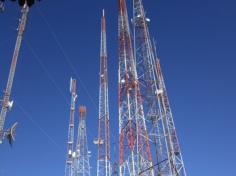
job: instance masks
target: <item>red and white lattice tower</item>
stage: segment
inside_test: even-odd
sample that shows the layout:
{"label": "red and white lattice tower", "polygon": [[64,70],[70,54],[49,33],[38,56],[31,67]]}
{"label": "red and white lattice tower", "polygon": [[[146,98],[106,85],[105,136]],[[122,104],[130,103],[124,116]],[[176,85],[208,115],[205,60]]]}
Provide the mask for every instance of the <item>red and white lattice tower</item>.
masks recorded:
{"label": "red and white lattice tower", "polygon": [[103,9],[103,15],[101,21],[101,38],[100,59],[100,79],[99,100],[99,122],[98,133],[98,137],[94,142],[98,147],[97,169],[97,176],[111,176],[110,152],[110,140],[109,119],[109,110],[108,89],[108,71],[107,58],[106,37],[106,27],[105,14]]}
{"label": "red and white lattice tower", "polygon": [[[17,63],[21,45],[23,36],[25,29],[28,16],[29,8],[27,5],[28,4],[25,4],[22,9],[22,15],[19,24],[18,29],[18,33],[14,51],[11,64],[8,80],[7,84],[6,89],[4,92],[4,95],[2,100],[0,100],[1,106],[2,106],[0,114],[0,144],[4,142],[2,141],[7,137],[9,140],[10,144],[14,141],[15,131],[17,123],[14,124],[9,130],[5,130],[4,128],[7,112],[11,109],[13,105],[13,101],[10,100],[12,89],[14,79]],[[3,3],[2,1],[1,7],[3,10]]]}
{"label": "red and white lattice tower", "polygon": [[156,61],[155,50],[152,45],[148,28],[148,23],[150,20],[146,17],[142,2],[142,0],[133,0],[133,15],[134,37],[134,46],[135,58],[137,70],[138,78],[140,85],[141,94],[143,98],[143,103],[144,113],[146,118],[147,130],[149,135],[151,152],[152,155],[153,167],[155,170],[155,175],[168,176],[185,176],[186,174],[184,165],[177,137],[173,119],[167,95],[165,86],[160,67],[159,60]]}
{"label": "red and white lattice tower", "polygon": [[[4,95],[2,100],[0,100],[1,111],[0,114],[0,144],[2,144],[4,139],[6,138],[8,139],[10,144],[15,140],[15,132],[16,130],[17,122],[13,124],[11,128],[6,130],[4,128],[7,112],[10,111],[13,105],[13,101],[10,100],[11,96],[12,89],[15,73],[18,59],[22,41],[24,32],[25,30],[28,17],[29,9],[35,2],[35,0],[17,0],[21,8],[22,6],[22,15],[19,21],[19,25],[17,29],[18,33],[16,41],[13,55],[10,70],[6,87],[6,90],[4,91]],[[0,12],[3,12],[5,8],[4,4],[5,0],[0,0]],[[16,0],[11,0],[14,1]]]}
{"label": "red and white lattice tower", "polygon": [[154,174],[153,169],[150,169],[153,165],[150,151],[149,140],[146,128],[145,120],[142,103],[142,98],[140,92],[139,84],[135,64],[128,19],[126,4],[126,0],[119,0],[119,19],[118,23],[119,32],[118,30],[119,44],[119,75],[118,73],[119,81],[119,137],[119,170],[120,176],[135,176],[139,175],[144,176],[153,176]]}

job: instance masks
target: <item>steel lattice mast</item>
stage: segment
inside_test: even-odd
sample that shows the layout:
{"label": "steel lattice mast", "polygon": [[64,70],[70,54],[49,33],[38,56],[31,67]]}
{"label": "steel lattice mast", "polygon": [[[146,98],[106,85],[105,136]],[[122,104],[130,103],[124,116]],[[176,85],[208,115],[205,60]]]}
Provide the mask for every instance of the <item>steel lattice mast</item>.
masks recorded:
{"label": "steel lattice mast", "polygon": [[7,136],[11,144],[12,139],[13,141],[14,139],[14,132],[16,127],[16,123],[14,124],[10,130],[4,131],[4,126],[7,113],[11,108],[13,104],[13,101],[10,101],[10,97],[13,83],[16,67],[19,53],[21,45],[22,39],[26,24],[29,10],[29,7],[25,4],[22,9],[22,15],[18,28],[18,34],[16,42],[12,60],[10,70],[7,84],[3,99],[1,102],[2,106],[0,117],[0,142],[1,144],[6,136]]}
{"label": "steel lattice mast", "polygon": [[168,126],[166,130],[169,150],[168,156],[170,161],[172,174],[174,176],[187,176],[186,172],[179,143],[173,118],[173,117],[169,101],[165,84],[161,69],[160,62],[159,58],[156,61],[157,74],[159,82],[159,87],[161,91],[159,95],[162,115],[166,122]]}
{"label": "steel lattice mast", "polygon": [[161,72],[160,67],[159,60],[156,61],[154,50],[152,46],[149,33],[148,26],[149,19],[146,18],[145,13],[142,2],[142,0],[133,0],[133,15],[134,37],[134,44],[137,72],[140,84],[141,93],[143,98],[144,112],[146,116],[147,127],[149,135],[151,142],[151,150],[152,156],[156,156],[153,159],[155,171],[155,175],[182,176],[186,175],[183,161],[179,145],[177,138],[173,120],[163,78]]}
{"label": "steel lattice mast", "polygon": [[97,176],[111,176],[110,152],[110,139],[109,118],[109,110],[108,89],[108,71],[107,58],[106,37],[106,26],[105,13],[103,9],[103,15],[101,21],[101,38],[100,59],[100,80],[99,101],[99,121],[98,134],[98,138],[94,143],[98,145],[98,149],[97,168]]}
{"label": "steel lattice mast", "polygon": [[154,175],[153,170],[149,168],[152,167],[152,162],[149,144],[148,133],[147,135],[145,120],[143,110],[142,102],[142,98],[140,92],[139,85],[133,52],[128,19],[126,4],[126,0],[119,0],[119,23],[118,25],[119,29],[118,34],[119,32],[119,76],[118,74],[119,80],[119,153],[120,163],[119,168],[120,176]]}
{"label": "steel lattice mast", "polygon": [[75,168],[75,172],[74,176],[90,176],[90,170],[89,153],[87,144],[87,140],[86,123],[85,119],[86,117],[86,107],[84,106],[80,106],[79,109],[79,114],[80,114],[78,130],[78,136],[76,150],[76,156],[74,166]]}
{"label": "steel lattice mast", "polygon": [[65,176],[75,176],[73,175],[73,171],[74,151],[74,123],[75,105],[77,96],[76,91],[76,80],[71,78],[70,83],[71,102],[70,109],[70,115],[69,126],[68,135],[67,152],[67,156],[65,172]]}

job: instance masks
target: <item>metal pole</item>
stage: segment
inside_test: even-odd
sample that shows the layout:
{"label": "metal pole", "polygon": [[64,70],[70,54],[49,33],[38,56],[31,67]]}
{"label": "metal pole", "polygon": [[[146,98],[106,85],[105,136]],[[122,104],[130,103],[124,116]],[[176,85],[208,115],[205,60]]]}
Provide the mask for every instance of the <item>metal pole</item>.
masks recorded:
{"label": "metal pole", "polygon": [[13,83],[16,67],[19,53],[21,45],[22,39],[26,24],[27,20],[28,13],[29,11],[29,7],[25,4],[22,9],[22,15],[18,28],[18,34],[14,51],[11,65],[9,75],[7,84],[6,88],[2,102],[2,107],[0,117],[0,144],[3,143],[4,137],[6,136],[6,132],[4,132],[4,126],[7,112],[12,108],[13,102],[14,101],[10,101],[10,97]]}

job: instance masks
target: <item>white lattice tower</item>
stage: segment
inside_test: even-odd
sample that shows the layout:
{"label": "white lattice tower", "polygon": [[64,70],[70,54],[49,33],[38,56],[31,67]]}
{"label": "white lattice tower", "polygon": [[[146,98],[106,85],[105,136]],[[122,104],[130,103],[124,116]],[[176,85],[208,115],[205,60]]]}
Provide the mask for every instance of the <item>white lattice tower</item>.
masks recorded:
{"label": "white lattice tower", "polygon": [[90,176],[90,162],[89,160],[90,154],[88,150],[87,138],[86,123],[86,107],[84,106],[80,106],[79,109],[79,120],[78,133],[76,149],[76,157],[74,161],[74,165],[75,171],[74,176]]}
{"label": "white lattice tower", "polygon": [[[133,0],[133,15],[134,37],[134,42],[135,58],[137,70],[138,77],[141,87],[140,85],[141,94],[143,98],[143,102],[144,112],[146,119],[147,128],[149,136],[151,147],[151,153],[153,157],[153,167],[155,170],[155,175],[170,176],[185,175],[185,171],[181,153],[179,148],[179,144],[176,144],[177,138],[174,126],[173,119],[170,109],[169,103],[162,103],[168,100],[165,88],[163,80],[160,75],[160,67],[156,67],[156,58],[154,53],[154,49],[152,46],[149,33],[148,26],[150,19],[146,18],[145,12],[143,7],[142,0]],[[175,152],[174,146],[176,146],[177,152]]]}
{"label": "white lattice tower", "polygon": [[67,151],[67,156],[65,170],[65,176],[73,176],[73,171],[74,153],[74,123],[75,105],[77,96],[76,91],[76,80],[71,78],[70,83],[71,102],[70,109],[70,116],[69,123],[68,134]]}

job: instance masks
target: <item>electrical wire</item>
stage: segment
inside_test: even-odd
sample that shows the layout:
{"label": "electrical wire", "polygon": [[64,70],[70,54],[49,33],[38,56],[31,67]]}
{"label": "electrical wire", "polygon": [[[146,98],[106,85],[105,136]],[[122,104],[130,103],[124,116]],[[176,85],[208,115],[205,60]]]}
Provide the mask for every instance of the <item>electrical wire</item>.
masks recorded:
{"label": "electrical wire", "polygon": [[65,101],[66,101],[67,105],[70,105],[68,100],[61,89],[58,85],[54,78],[47,68],[42,61],[42,60],[36,52],[32,47],[32,46],[26,38],[25,37],[25,42],[27,46],[31,52],[35,59],[39,64],[42,68],[45,73],[48,77],[50,81],[51,81],[54,86],[58,91]]}
{"label": "electrical wire", "polygon": [[[25,37],[25,42],[27,46],[33,55],[35,59],[39,64],[42,68],[44,72],[45,72],[49,79],[58,91],[63,98],[65,101],[66,99],[66,101],[69,106],[69,103],[62,91],[56,82],[52,75],[42,61],[42,60],[33,48],[31,43],[29,43],[29,42]],[[94,135],[94,131],[93,133],[91,129],[90,131],[88,127],[87,132],[90,139],[91,139],[95,138],[93,137]]]}
{"label": "electrical wire", "polygon": [[[69,104],[69,103],[62,91],[56,82],[52,75],[42,61],[42,60],[33,48],[31,43],[29,43],[29,42],[25,37],[25,42],[27,46],[31,52],[38,63],[39,63],[43,70],[47,75],[49,79],[58,91],[63,98],[65,101],[66,99],[68,106]],[[92,130],[87,129],[88,135],[90,139],[93,139],[94,133],[93,131],[92,133]]]}
{"label": "electrical wire", "polygon": [[70,58],[64,49],[62,44],[59,40],[56,34],[48,21],[45,16],[42,12],[38,6],[37,9],[40,16],[43,20],[47,26],[50,32],[50,33],[55,41],[58,47],[61,51],[63,55],[65,60],[70,67],[73,72],[76,76],[80,82],[83,89],[89,98],[93,105],[96,110],[98,109],[96,105],[95,101],[92,97],[88,90],[86,85],[85,84],[79,76],[78,72],[77,71],[72,63],[71,59]]}
{"label": "electrical wire", "polygon": [[33,125],[40,130],[42,134],[46,136],[49,140],[50,141],[58,148],[59,151],[64,153],[64,151],[60,145],[45,131],[47,130],[45,130],[34,120],[29,112],[27,112],[27,111],[22,105],[21,106],[19,102],[15,102],[16,105],[19,109],[24,115],[24,117],[25,117],[29,120],[30,120]]}

